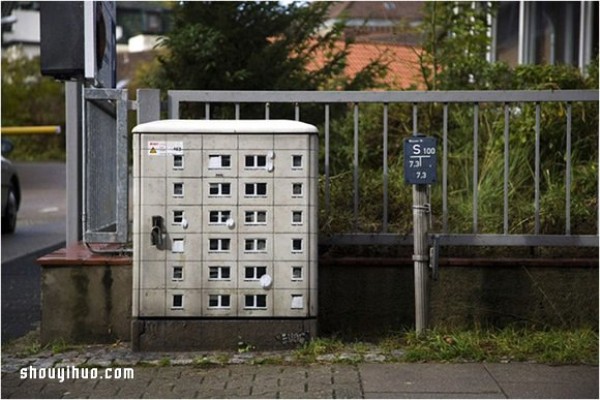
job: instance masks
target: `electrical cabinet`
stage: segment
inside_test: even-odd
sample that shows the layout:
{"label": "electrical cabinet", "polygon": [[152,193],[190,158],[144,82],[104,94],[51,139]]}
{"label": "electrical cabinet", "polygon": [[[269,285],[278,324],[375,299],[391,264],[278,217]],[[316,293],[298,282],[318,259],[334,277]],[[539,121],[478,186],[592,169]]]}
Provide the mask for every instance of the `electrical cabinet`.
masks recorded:
{"label": "electrical cabinet", "polygon": [[162,120],[139,125],[134,128],[134,211],[133,234],[134,241],[133,318],[315,318],[317,314],[317,284],[318,134],[314,126],[296,121],[278,120]]}

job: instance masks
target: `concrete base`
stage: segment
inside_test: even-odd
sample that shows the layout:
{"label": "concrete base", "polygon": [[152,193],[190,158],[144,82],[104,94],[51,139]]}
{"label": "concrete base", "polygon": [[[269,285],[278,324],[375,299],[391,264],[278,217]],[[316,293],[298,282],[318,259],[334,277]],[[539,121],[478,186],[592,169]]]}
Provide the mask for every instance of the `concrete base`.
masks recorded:
{"label": "concrete base", "polygon": [[255,350],[259,351],[288,349],[304,343],[309,339],[317,336],[317,319],[133,319],[132,324],[132,350],[137,351],[194,351],[217,350]]}

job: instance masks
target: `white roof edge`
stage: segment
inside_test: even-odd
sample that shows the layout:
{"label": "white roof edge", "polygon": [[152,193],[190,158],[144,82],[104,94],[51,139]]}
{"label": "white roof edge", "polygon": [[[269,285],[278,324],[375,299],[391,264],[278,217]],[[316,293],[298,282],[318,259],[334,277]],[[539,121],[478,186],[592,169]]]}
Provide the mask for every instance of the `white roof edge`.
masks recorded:
{"label": "white roof edge", "polygon": [[293,120],[198,120],[173,119],[169,120],[160,120],[141,124],[134,127],[132,133],[235,133],[302,133],[311,134],[319,132],[315,126],[305,123]]}

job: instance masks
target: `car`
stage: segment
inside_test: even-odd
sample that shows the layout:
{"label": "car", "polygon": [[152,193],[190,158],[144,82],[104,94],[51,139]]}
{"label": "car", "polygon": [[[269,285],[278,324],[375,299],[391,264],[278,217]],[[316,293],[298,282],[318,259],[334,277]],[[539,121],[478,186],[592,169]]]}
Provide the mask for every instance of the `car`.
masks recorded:
{"label": "car", "polygon": [[14,166],[9,160],[4,157],[5,153],[7,155],[12,151],[13,147],[12,143],[6,139],[2,139],[1,148],[1,209],[1,230],[2,234],[11,233],[15,232],[17,221],[17,215],[21,201],[21,193],[20,184],[17,172]]}

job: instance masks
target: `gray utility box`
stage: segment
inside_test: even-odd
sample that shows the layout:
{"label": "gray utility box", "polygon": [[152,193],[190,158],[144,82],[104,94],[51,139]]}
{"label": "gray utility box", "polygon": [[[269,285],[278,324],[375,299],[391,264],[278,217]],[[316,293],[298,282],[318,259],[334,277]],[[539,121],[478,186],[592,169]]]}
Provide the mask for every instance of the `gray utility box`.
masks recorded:
{"label": "gray utility box", "polygon": [[[295,121],[279,120],[162,120],[139,125],[134,128],[134,202],[133,319],[132,340],[135,349],[175,349],[233,347],[240,341],[265,348],[278,348],[277,338],[302,337],[316,334],[317,298],[318,220],[318,132],[314,126]],[[220,332],[221,337],[212,337],[212,332]]]}

